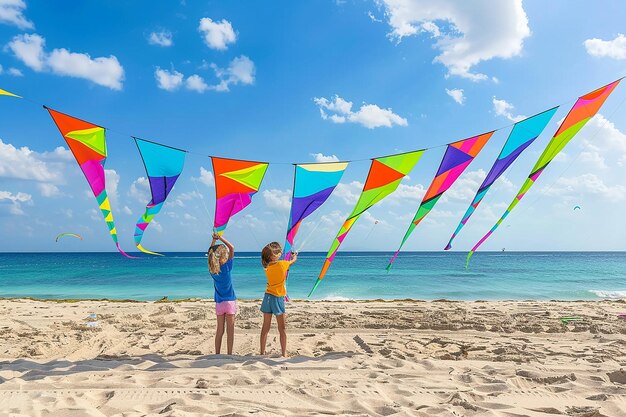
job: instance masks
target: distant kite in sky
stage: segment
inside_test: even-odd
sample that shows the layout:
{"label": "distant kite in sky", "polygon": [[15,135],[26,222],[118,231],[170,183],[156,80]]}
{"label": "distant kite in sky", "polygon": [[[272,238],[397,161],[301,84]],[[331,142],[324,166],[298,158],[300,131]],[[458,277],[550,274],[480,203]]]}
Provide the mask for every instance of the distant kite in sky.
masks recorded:
{"label": "distant kite in sky", "polygon": [[106,192],[104,166],[107,155],[106,137],[104,128],[45,107],[50,114],[84,174],[95,197],[117,249],[123,255],[129,257],[120,247],[108,196]]}
{"label": "distant kite in sky", "polygon": [[387,266],[387,270],[389,270],[412,232],[432,209],[441,197],[453,184],[469,165],[493,135],[494,131],[452,143],[447,146],[438,170],[419,207],[401,242],[399,247]]}
{"label": "distant kite in sky", "polygon": [[618,80],[585,95],[578,99],[546,147],[536,163],[528,177],[509,206],[501,217],[487,234],[480,239],[467,255],[466,268],[469,264],[470,259],[473,254],[492,234],[521,200],[533,185],[544,170],[567,144],[593,116],[597,113],[619,82]]}
{"label": "distant kite in sky", "polygon": [[509,136],[495,162],[478,190],[474,198],[451,237],[445,249],[446,250],[451,249],[453,240],[465,225],[493,184],[523,152],[542,132],[558,108],[557,106],[551,109],[538,114],[516,123],[510,133]]}
{"label": "distant kite in sky", "polygon": [[577,210],[576,209],[580,210],[582,208],[580,206],[576,205],[573,210]]}
{"label": "distant kite in sky", "polygon": [[58,235],[57,234],[55,241],[56,242],[58,242],[60,238],[65,237],[73,237],[83,240],[83,237],[77,234],[71,233],[62,233]]}
{"label": "distant kite in sky", "polygon": [[257,193],[262,182],[269,163],[267,163],[211,157],[215,177],[216,199],[216,207],[214,223],[214,229],[218,234],[222,234],[226,228],[230,218],[242,210],[250,204],[253,195]]}
{"label": "distant kite in sky", "polygon": [[142,247],[141,242],[144,232],[153,218],[161,209],[167,197],[173,188],[181,173],[185,162],[186,151],[162,145],[152,142],[137,138],[134,138],[144,164],[148,178],[152,197],[151,201],[147,204],[145,212],[137,222],[134,235],[135,246],[142,252],[154,255],[162,255],[148,250]]}
{"label": "distant kite in sky", "polygon": [[308,295],[310,296],[320,283],[328,270],[340,246],[358,218],[367,210],[375,204],[396,190],[405,176],[412,170],[423,154],[423,150],[411,152],[373,159],[371,164],[370,169],[361,194],[352,212],[344,222],[332,244],[328,252],[322,269],[313,288]]}
{"label": "distant kite in sky", "polygon": [[340,180],[348,164],[347,162],[332,162],[328,163],[295,164],[293,193],[285,246],[284,247],[284,256],[286,260],[290,260],[295,238],[302,221],[316,210],[328,199]]}

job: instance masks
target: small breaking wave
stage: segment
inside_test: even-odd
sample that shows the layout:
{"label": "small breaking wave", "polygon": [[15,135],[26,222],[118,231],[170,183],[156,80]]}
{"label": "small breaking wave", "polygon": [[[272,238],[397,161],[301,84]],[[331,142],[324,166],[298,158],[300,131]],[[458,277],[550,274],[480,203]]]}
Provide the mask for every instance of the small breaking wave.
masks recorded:
{"label": "small breaking wave", "polygon": [[331,294],[331,295],[324,297],[318,300],[325,301],[351,301],[355,300],[354,298],[350,298],[342,296],[335,295]]}
{"label": "small breaking wave", "polygon": [[616,291],[596,290],[589,290],[589,293],[590,292],[601,298],[616,299],[621,299],[626,298],[626,290],[620,291]]}

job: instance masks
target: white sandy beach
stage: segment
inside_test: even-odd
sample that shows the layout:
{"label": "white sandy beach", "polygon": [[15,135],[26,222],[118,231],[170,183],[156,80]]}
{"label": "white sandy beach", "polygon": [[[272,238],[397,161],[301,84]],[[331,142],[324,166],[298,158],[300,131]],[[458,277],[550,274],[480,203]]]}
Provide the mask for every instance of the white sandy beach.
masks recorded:
{"label": "white sandy beach", "polygon": [[[1,300],[0,313],[0,416],[273,416],[277,415],[424,416],[626,416],[626,320],[617,315],[626,312],[626,302],[449,302],[445,301],[295,302],[288,304],[289,359],[280,357],[275,326],[268,337],[270,357],[257,356],[261,317],[257,301],[242,302],[236,323],[235,356],[213,355],[214,307],[211,301],[168,303],[134,303],[99,301],[64,303],[23,300]],[[563,325],[560,316],[580,316],[583,320]],[[97,324],[92,328],[86,324],[95,312]]]}

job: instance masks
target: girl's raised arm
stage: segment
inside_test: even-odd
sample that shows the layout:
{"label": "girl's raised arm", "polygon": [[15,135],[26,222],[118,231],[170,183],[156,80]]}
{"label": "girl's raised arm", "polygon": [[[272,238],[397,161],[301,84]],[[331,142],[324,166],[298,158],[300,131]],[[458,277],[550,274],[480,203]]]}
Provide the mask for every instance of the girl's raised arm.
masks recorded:
{"label": "girl's raised arm", "polygon": [[226,246],[229,250],[229,260],[233,259],[234,257],[234,249],[235,251],[234,245],[227,240],[224,236],[218,236],[218,240],[219,238]]}

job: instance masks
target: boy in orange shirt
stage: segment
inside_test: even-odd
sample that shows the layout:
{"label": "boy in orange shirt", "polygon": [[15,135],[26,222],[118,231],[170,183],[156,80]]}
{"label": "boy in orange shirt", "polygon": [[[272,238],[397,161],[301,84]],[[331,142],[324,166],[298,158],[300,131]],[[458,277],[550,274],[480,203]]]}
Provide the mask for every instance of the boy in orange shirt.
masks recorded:
{"label": "boy in orange shirt", "polygon": [[285,301],[286,289],[285,285],[288,269],[297,259],[297,253],[293,254],[290,261],[280,260],[282,253],[282,246],[277,242],[271,242],[262,249],[261,258],[267,279],[267,285],[265,293],[260,309],[264,316],[260,340],[260,355],[265,354],[267,336],[270,330],[272,315],[275,315],[279,331],[282,356],[286,357],[286,351],[287,339],[285,325]]}

